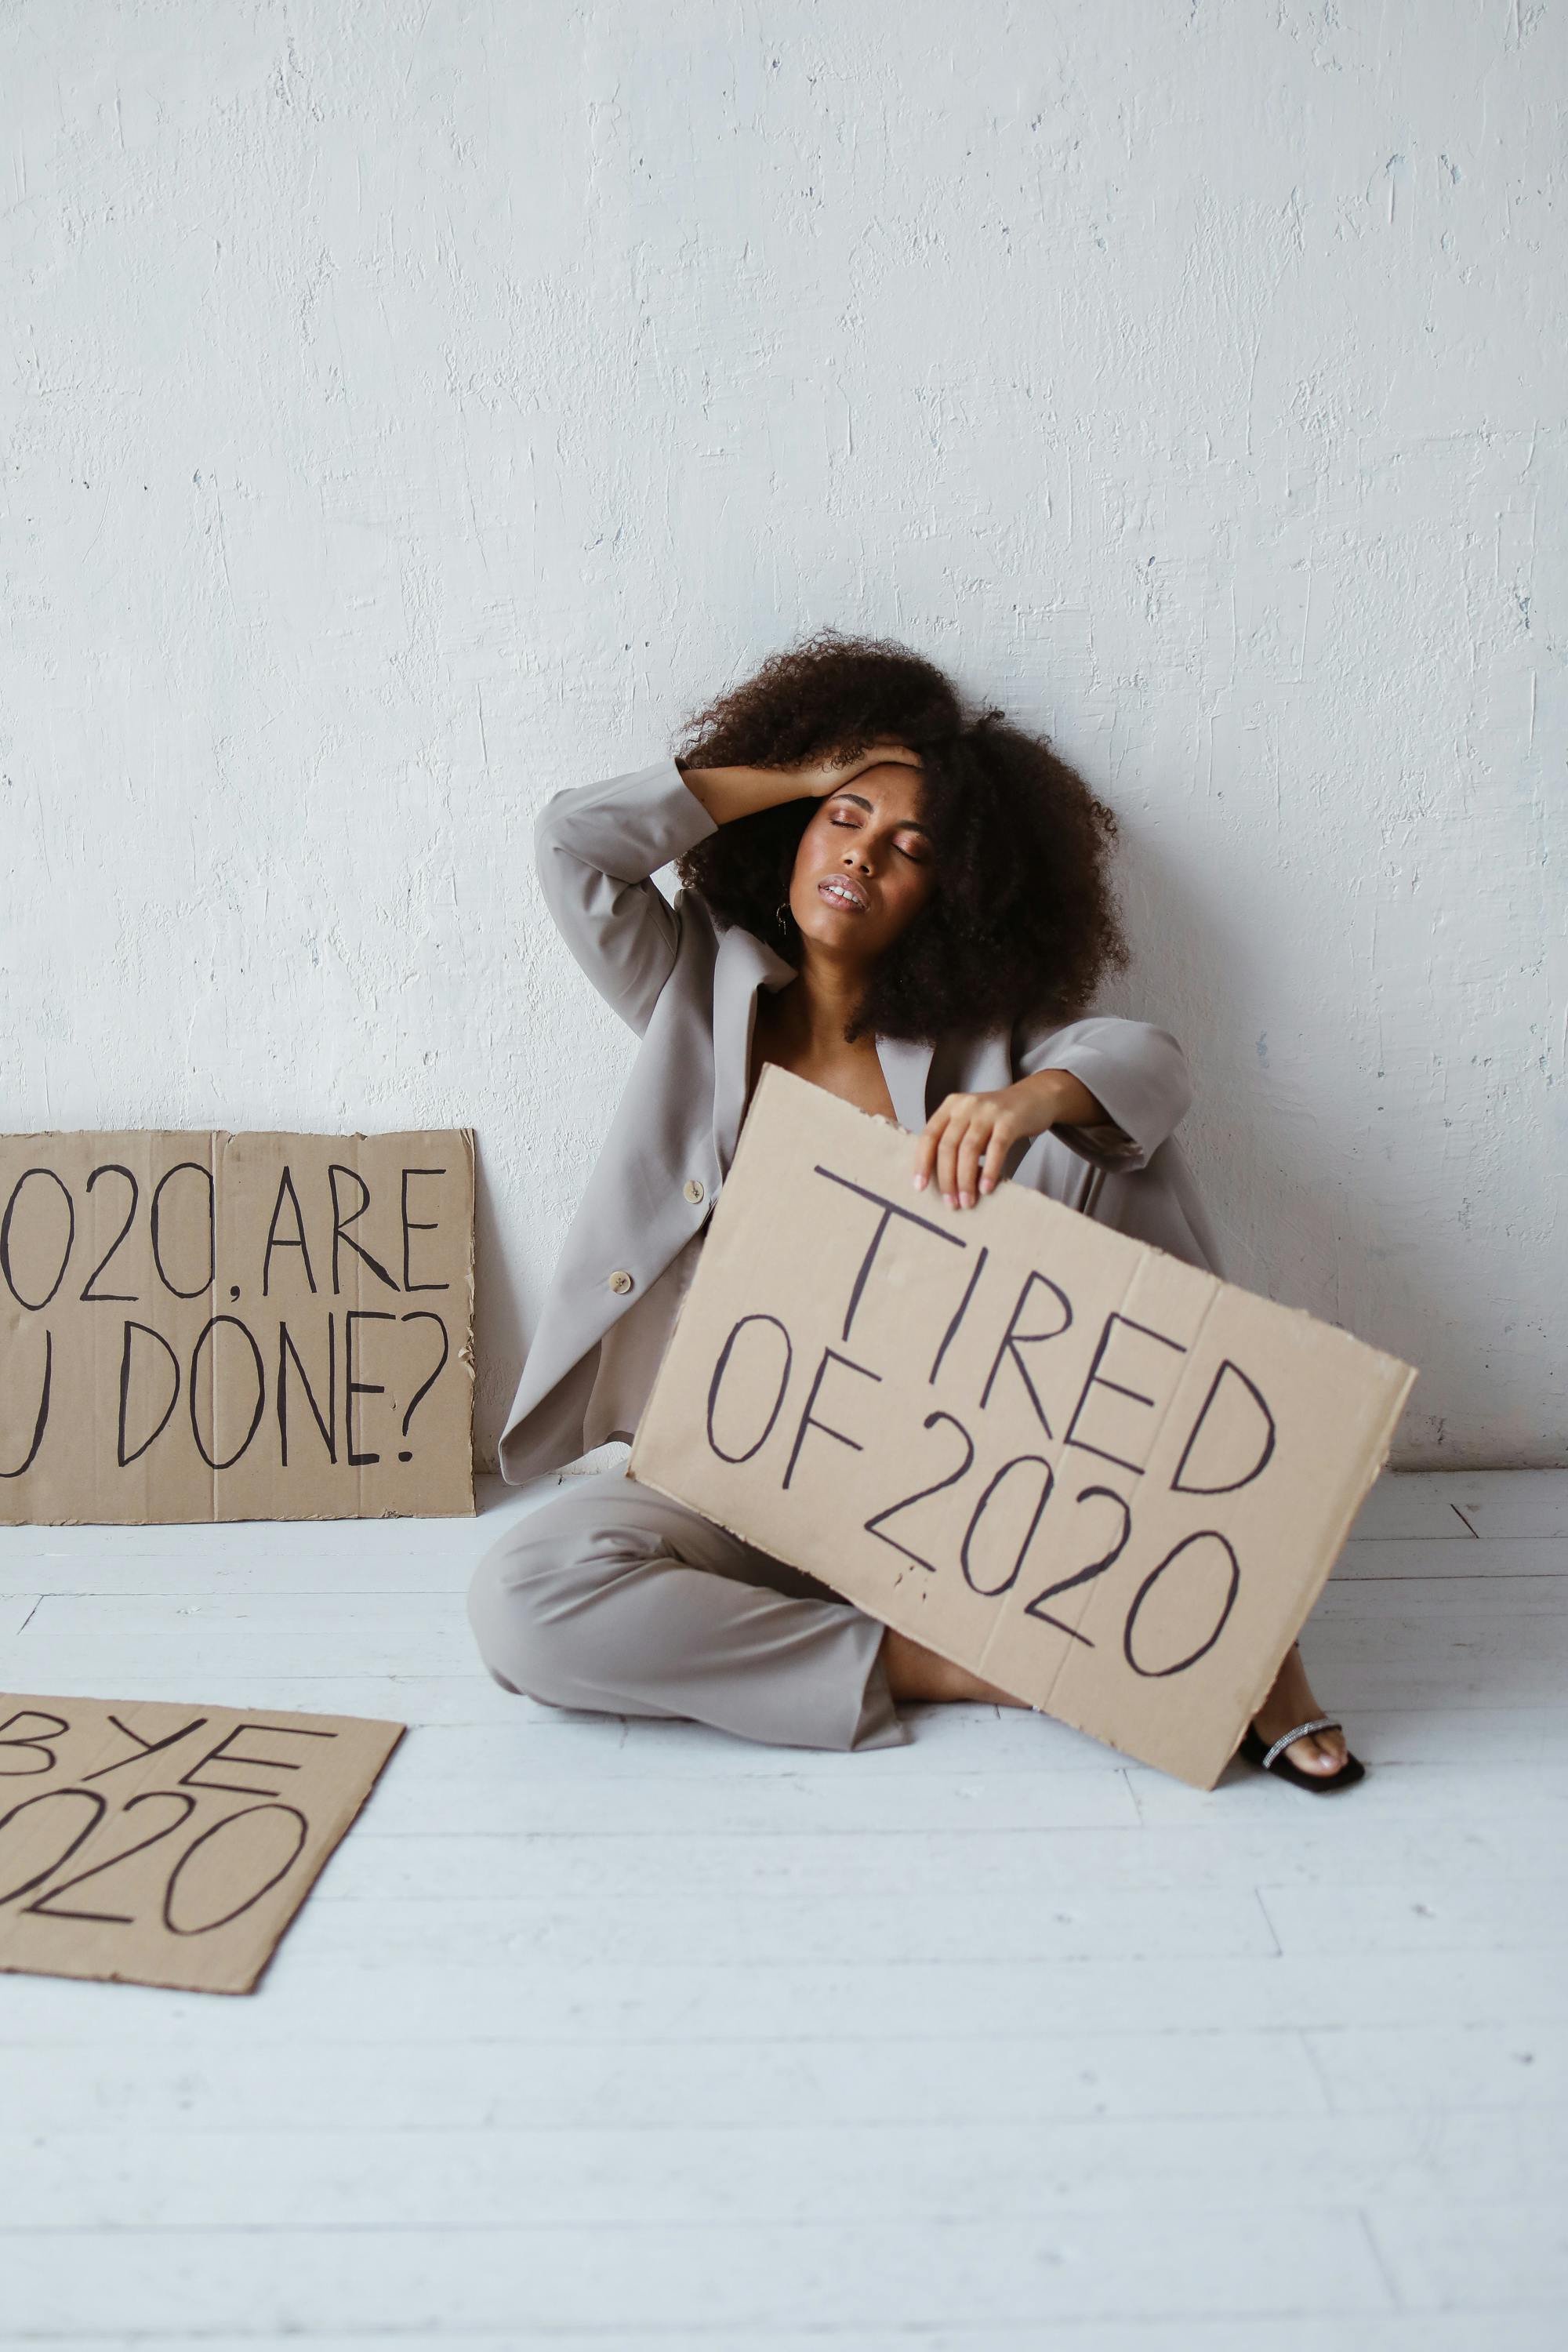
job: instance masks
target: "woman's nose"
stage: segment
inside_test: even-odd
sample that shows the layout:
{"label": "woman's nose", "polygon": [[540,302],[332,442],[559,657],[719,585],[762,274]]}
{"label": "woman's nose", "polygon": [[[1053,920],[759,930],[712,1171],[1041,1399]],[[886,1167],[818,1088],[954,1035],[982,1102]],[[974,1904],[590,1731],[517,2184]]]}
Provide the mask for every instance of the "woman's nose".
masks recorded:
{"label": "woman's nose", "polygon": [[869,862],[861,851],[847,848],[843,856],[843,862],[852,866],[858,866],[864,871],[870,872]]}

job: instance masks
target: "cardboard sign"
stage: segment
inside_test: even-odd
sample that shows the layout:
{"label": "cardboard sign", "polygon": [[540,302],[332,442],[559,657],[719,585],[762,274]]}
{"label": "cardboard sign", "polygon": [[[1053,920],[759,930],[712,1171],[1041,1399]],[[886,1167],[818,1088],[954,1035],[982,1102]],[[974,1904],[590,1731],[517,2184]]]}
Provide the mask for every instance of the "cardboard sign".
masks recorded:
{"label": "cardboard sign", "polygon": [[0,1522],[108,1523],[471,1514],[474,1139],[468,1130],[347,1137],[140,1132],[0,1138]]}
{"label": "cardboard sign", "polygon": [[913,1188],[910,1138],[772,1066],[764,1071],[634,1446],[630,1473],[826,1583],[863,1610],[1012,1694],[1194,1785],[1212,1788],[1319,1592],[1386,1450],[1415,1372],[1337,1329],[1264,1300],[1009,1182],[962,1213]]}
{"label": "cardboard sign", "polygon": [[331,1852],[352,1823],[405,1727],[394,1722],[289,1713],[0,1694],[0,1970],[121,1981],[201,1991],[240,1993],[252,1990]]}

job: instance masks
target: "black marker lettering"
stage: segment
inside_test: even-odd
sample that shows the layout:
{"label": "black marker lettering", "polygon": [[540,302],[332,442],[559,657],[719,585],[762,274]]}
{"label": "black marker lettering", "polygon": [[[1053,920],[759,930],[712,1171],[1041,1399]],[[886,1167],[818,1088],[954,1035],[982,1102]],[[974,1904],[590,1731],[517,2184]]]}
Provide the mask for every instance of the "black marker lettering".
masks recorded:
{"label": "black marker lettering", "polygon": [[[89,1818],[59,1852],[25,1880],[0,1892],[0,1906],[37,1888],[76,1853],[108,1811],[108,1801],[99,1792],[76,1787],[46,1790],[21,1801],[0,1820],[0,1843],[11,1822],[31,1809],[73,1800],[84,1801],[89,1808]],[[37,1849],[31,1836],[19,1839],[28,1857]]]}
{"label": "black marker lettering", "polygon": [[384,1384],[360,1382],[354,1377],[354,1325],[360,1320],[374,1319],[392,1321],[397,1319],[390,1311],[355,1309],[345,1312],[345,1430],[348,1450],[347,1457],[350,1466],[363,1466],[379,1463],[382,1457],[378,1453],[359,1453],[355,1449],[353,1423],[353,1400],[356,1395],[385,1393]]}
{"label": "black marker lettering", "polygon": [[[1240,1580],[1239,1562],[1228,1539],[1215,1530],[1200,1530],[1185,1538],[1173,1549],[1142,1582],[1134,1599],[1126,1620],[1123,1648],[1127,1662],[1138,1675],[1158,1679],[1187,1670],[1212,1649],[1222,1633],[1237,1598]],[[1227,1561],[1229,1572],[1226,1597],[1211,1633],[1187,1655],[1163,1666],[1144,1665],[1133,1653],[1134,1633],[1140,1612],[1160,1578],[1193,1546],[1204,1543],[1217,1544]]]}
{"label": "black marker lettering", "polygon": [[14,1468],[0,1471],[0,1475],[7,1478],[19,1476],[30,1468],[39,1451],[47,1423],[52,1384],[52,1331],[46,1328],[45,1338],[45,1360],[38,1411],[29,1448],[22,1462]]}
{"label": "black marker lettering", "polygon": [[[1058,1285],[1042,1274],[1032,1270],[1025,1279],[980,1397],[980,1410],[985,1410],[1003,1360],[1011,1357],[1046,1436],[1053,1436],[1048,1419],[1020,1350],[1023,1346],[1047,1341],[1061,1336],[1072,1325],[1073,1312],[1069,1299]],[[1061,1310],[1061,1320],[1046,1331],[1026,1331],[1019,1328],[1032,1290],[1037,1284],[1052,1293]]]}
{"label": "black marker lettering", "polygon": [[[975,1592],[986,1597],[997,1597],[1010,1590],[1017,1578],[1051,1493],[1055,1476],[1051,1466],[1043,1457],[1022,1454],[1005,1463],[987,1484],[973,1510],[961,1548],[961,1565],[965,1580]],[[1039,1491],[1026,1532],[1018,1546],[1011,1568],[1002,1580],[992,1585],[980,1582],[974,1572],[971,1551],[989,1505],[1011,1474],[1026,1465],[1039,1471]]]}
{"label": "black marker lettering", "polygon": [[[127,1318],[124,1323],[121,1360],[120,1369],[117,1459],[120,1466],[123,1468],[144,1454],[163,1430],[173,1413],[180,1393],[182,1376],[177,1355],[166,1338],[155,1329]],[[132,1333],[139,1331],[163,1349],[172,1376],[168,1399],[159,1421],[143,1441],[132,1451],[127,1452],[127,1426],[133,1347]]]}
{"label": "black marker lettering", "polygon": [[[292,1247],[300,1251],[306,1278],[311,1294],[315,1295],[317,1288],[310,1262],[302,1213],[289,1167],[286,1162],[282,1170],[266,1242],[263,1265],[262,1295],[265,1299],[269,1294],[270,1258],[276,1247]],[[293,1236],[279,1234],[279,1223],[286,1196],[291,1207],[295,1230]]]}
{"label": "black marker lettering", "polygon": [[86,1190],[89,1196],[100,1176],[112,1173],[124,1178],[130,1186],[130,1198],[124,1223],[116,1237],[89,1277],[79,1296],[84,1303],[137,1303],[137,1294],[105,1294],[97,1292],[93,1286],[131,1232],[139,1198],[139,1181],[130,1169],[119,1163],[104,1163],[93,1168],[87,1180]]}
{"label": "black marker lettering", "polygon": [[[731,1328],[717,1360],[708,1391],[706,1423],[708,1441],[714,1454],[729,1464],[738,1464],[752,1459],[770,1437],[785,1397],[793,1364],[793,1346],[786,1327],[776,1317],[757,1313],[744,1316]],[[764,1425],[753,1442],[739,1453],[730,1453],[719,1442],[715,1430],[715,1415],[720,1394],[737,1339],[747,1325],[768,1325],[783,1338],[784,1353],[774,1398]]]}
{"label": "black marker lettering", "polygon": [[[21,1709],[0,1725],[0,1748],[36,1752],[44,1759],[42,1762],[26,1769],[0,1764],[0,1777],[35,1777],[54,1769],[57,1759],[55,1750],[47,1745],[47,1739],[66,1736],[70,1727],[67,1719],[35,1709]],[[48,1726],[47,1735],[42,1738],[35,1735],[6,1737],[13,1726],[29,1721]]]}
{"label": "black marker lettering", "polygon": [[1105,1499],[1115,1505],[1121,1514],[1121,1530],[1111,1548],[1101,1556],[1047,1587],[1026,1605],[1025,1612],[1089,1647],[1096,1646],[1092,1639],[1054,1614],[1043,1605],[1059,1594],[1098,1579],[1118,1560],[1131,1534],[1131,1511],[1125,1499],[1110,1489],[1093,1486],[1079,1492],[1077,1500],[1079,1505],[1093,1499]]}
{"label": "black marker lettering", "polygon": [[1108,1316],[1063,1442],[1142,1475],[1146,1464],[1132,1462],[1075,1433],[1092,1391],[1097,1387],[1128,1399],[1144,1408],[1153,1411],[1156,1400],[1102,1375],[1100,1370],[1116,1327],[1139,1333],[1180,1355],[1187,1353],[1184,1345],[1113,1310]]}
{"label": "black marker lettering", "polygon": [[172,1801],[180,1809],[174,1819],[142,1840],[68,1879],[49,1885],[22,1909],[36,1916],[110,1924],[133,1925],[133,1915],[100,1913],[60,1907],[58,1898],[65,1893],[107,1873],[165,1838],[188,1821],[198,1801],[176,1790],[143,1790],[129,1799],[122,1809],[122,1816],[147,1801]]}
{"label": "black marker lettering", "polygon": [[281,1792],[276,1789],[258,1788],[252,1784],[237,1784],[198,1778],[211,1762],[218,1760],[243,1767],[294,1770],[303,1769],[300,1761],[245,1756],[228,1752],[231,1740],[253,1731],[282,1736],[326,1740],[336,1739],[338,1734],[266,1723],[246,1722],[235,1726],[181,1777],[179,1786],[226,1790],[275,1799]]}
{"label": "black marker lettering", "polygon": [[830,1347],[825,1347],[809,1393],[782,1482],[783,1488],[788,1489],[808,1428],[815,1428],[854,1451],[864,1451],[860,1442],[815,1418],[813,1412],[829,1360],[839,1364],[879,1385],[881,1375],[857,1364]]}
{"label": "black marker lettering", "polygon": [[167,1749],[202,1727],[209,1718],[199,1717],[157,1741],[143,1741],[139,1733],[110,1712],[107,1719],[120,1731],[135,1744],[132,1753],[110,1764],[81,1776],[84,1784],[100,1779],[146,1757]]}
{"label": "black marker lettering", "polygon": [[[435,1365],[410,1400],[402,1418],[401,1433],[406,1439],[415,1411],[444,1369],[449,1355],[449,1340],[444,1319],[433,1310],[408,1310],[401,1318],[405,1324],[414,1321],[427,1320],[436,1323],[441,1338],[441,1352]],[[412,1461],[412,1453],[405,1451],[399,1454],[399,1461]]]}
{"label": "black marker lettering", "polygon": [[942,1422],[957,1430],[965,1450],[962,1460],[940,1479],[904,1496],[872,1515],[864,1524],[866,1529],[926,1570],[935,1573],[937,1565],[897,1538],[885,1532],[888,1520],[949,1486],[955,1485],[966,1475],[974,1458],[974,1445],[969,1433],[954,1415],[938,1408],[925,1417],[922,1425],[927,1432]]}
{"label": "black marker lettering", "polygon": [[882,1213],[853,1284],[840,1337],[847,1344],[855,1316],[871,1268],[890,1220],[895,1216],[960,1249],[969,1247],[962,1238],[871,1190],[837,1174],[818,1163],[813,1171],[880,1207]]}
{"label": "black marker lettering", "polygon": [[[163,1924],[174,1934],[184,1936],[201,1935],[228,1923],[251,1907],[286,1875],[303,1849],[310,1830],[306,1816],[294,1806],[274,1803],[252,1806],[225,1817],[195,1839],[174,1868],[166,1886],[163,1912]],[[243,1822],[266,1811],[286,1816],[298,1825],[292,1850],[270,1876],[262,1881],[243,1900],[220,1916],[193,1923],[183,1923],[174,1916],[175,1893],[182,1873],[203,1845]],[[230,1863],[219,1872],[219,1883],[227,1893],[234,1865]]]}
{"label": "black marker lettering", "polygon": [[[368,1251],[348,1234],[347,1226],[357,1221],[369,1205],[370,1190],[356,1171],[344,1165],[333,1163],[329,1166],[329,1180],[333,1213],[332,1257],[332,1289],[334,1297],[340,1295],[339,1255],[341,1243],[346,1244],[386,1286],[395,1292],[398,1286],[395,1280]],[[350,1178],[361,1189],[361,1202],[349,1216],[343,1217],[338,1192],[339,1176]]]}
{"label": "black marker lettering", "polygon": [[[1237,1491],[1260,1475],[1275,1450],[1278,1430],[1271,1411],[1260,1391],[1245,1372],[1228,1358],[1221,1361],[1186,1444],[1172,1484],[1172,1491],[1208,1496]],[[1253,1466],[1239,1476],[1210,1485],[1183,1478],[1201,1432],[1217,1401],[1227,1372],[1239,1381],[1253,1402],[1265,1424],[1261,1450]]]}
{"label": "black marker lettering", "polygon": [[[17,1304],[29,1311],[40,1311],[54,1297],[63,1280],[74,1241],[75,1226],[74,1202],[68,1187],[53,1169],[33,1167],[22,1171],[12,1190],[0,1225],[0,1272]],[[17,1287],[11,1261],[11,1235],[13,1217],[25,1185],[35,1177],[46,1178],[56,1185],[66,1202],[68,1222],[65,1245],[54,1281],[42,1298],[35,1300],[25,1297]]]}
{"label": "black marker lettering", "polygon": [[288,1365],[290,1358],[331,1462],[337,1464],[335,1416],[336,1371],[335,1314],[330,1309],[327,1318],[327,1412],[324,1420],[302,1360],[285,1322],[280,1320],[278,1370],[275,1401],[279,1436],[281,1467],[289,1465],[287,1417],[287,1385]]}
{"label": "black marker lettering", "polygon": [[966,1313],[990,1254],[988,1245],[983,1245],[957,1309],[948,1325],[932,1362],[928,1378],[928,1384],[934,1384],[946,1352]]}
{"label": "black marker lettering", "polygon": [[410,1265],[410,1234],[415,1231],[438,1231],[438,1221],[422,1223],[410,1220],[408,1190],[410,1178],[414,1176],[444,1176],[446,1169],[405,1168],[401,1171],[401,1217],[403,1238],[403,1259],[404,1288],[405,1292],[446,1290],[451,1286],[447,1282],[416,1283],[412,1278]]}
{"label": "black marker lettering", "polygon": [[[216,1195],[212,1169],[204,1163],[180,1162],[168,1169],[154,1190],[150,1209],[151,1244],[155,1266],[163,1284],[173,1295],[184,1298],[198,1297],[212,1288],[216,1273]],[[205,1183],[209,1221],[209,1260],[206,1275],[189,1289],[182,1290],[171,1279],[162,1259],[161,1220],[163,1191],[175,1174],[186,1171],[196,1172]]]}
{"label": "black marker lettering", "polygon": [[[237,1317],[220,1315],[210,1318],[197,1338],[191,1359],[189,1383],[189,1418],[197,1449],[208,1467],[217,1471],[228,1470],[244,1455],[262,1420],[265,1405],[265,1372],[260,1349],[246,1324]],[[220,1326],[231,1326],[241,1333],[250,1351],[256,1382],[256,1399],[250,1422],[243,1439],[231,1455],[220,1461],[209,1453],[202,1434],[197,1413],[198,1377],[203,1353],[211,1337]],[[216,1436],[217,1377],[215,1364],[211,1391],[215,1443]]]}

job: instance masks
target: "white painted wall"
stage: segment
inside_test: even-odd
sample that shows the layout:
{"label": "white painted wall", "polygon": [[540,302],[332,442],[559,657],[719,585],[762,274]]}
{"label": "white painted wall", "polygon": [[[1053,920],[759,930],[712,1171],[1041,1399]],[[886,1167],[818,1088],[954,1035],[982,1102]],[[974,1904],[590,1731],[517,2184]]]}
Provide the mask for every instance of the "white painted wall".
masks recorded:
{"label": "white painted wall", "polygon": [[490,0],[12,1],[0,20],[0,211],[7,352],[0,396],[0,811],[11,894],[1,947],[7,1126],[475,1124],[481,1142],[481,1440],[493,1444],[553,1255],[631,1052],[549,931],[531,874],[530,818],[549,790],[655,757],[684,709],[804,626],[826,621],[900,635],[1059,741],[1121,811],[1139,968],[1117,1001],[1177,1029],[1201,1080],[1189,1133],[1240,1280],[1345,1323],[1424,1368],[1399,1454],[1407,1464],[1563,1461],[1563,1391],[1564,547],[1565,8],[1510,0],[1064,0],[1048,9],[983,0],[603,0],[590,7]]}

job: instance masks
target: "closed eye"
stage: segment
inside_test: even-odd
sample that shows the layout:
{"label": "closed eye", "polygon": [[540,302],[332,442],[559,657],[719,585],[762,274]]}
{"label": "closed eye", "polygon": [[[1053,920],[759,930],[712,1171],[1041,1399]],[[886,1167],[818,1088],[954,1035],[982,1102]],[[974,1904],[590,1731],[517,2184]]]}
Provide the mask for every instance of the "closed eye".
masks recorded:
{"label": "closed eye", "polygon": [[[901,842],[893,845],[910,863],[922,864],[929,862],[928,853],[923,848],[917,848]],[[852,816],[832,815],[829,820],[830,824],[837,828],[856,830],[861,829],[859,820]]]}

